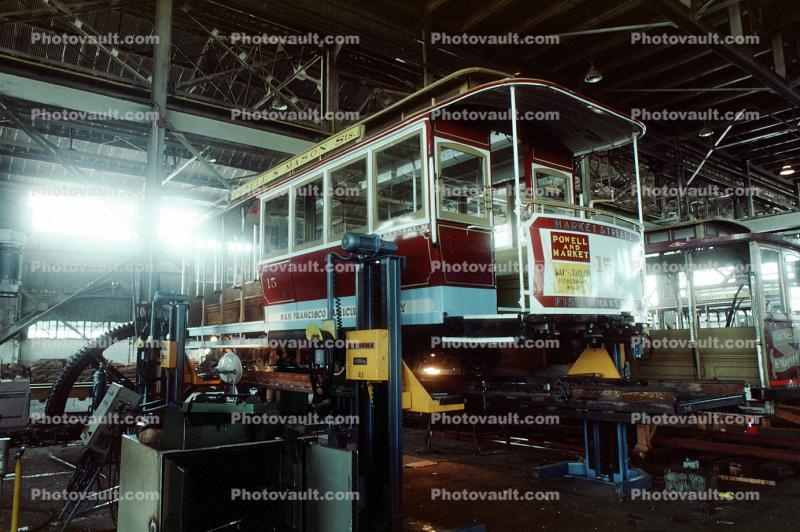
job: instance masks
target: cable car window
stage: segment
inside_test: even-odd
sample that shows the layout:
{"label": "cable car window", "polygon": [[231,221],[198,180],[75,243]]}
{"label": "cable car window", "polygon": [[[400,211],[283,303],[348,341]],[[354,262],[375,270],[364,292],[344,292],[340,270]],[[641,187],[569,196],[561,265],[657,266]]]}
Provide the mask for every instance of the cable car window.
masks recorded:
{"label": "cable car window", "polygon": [[329,235],[333,240],[346,232],[362,232],[367,230],[368,222],[368,211],[367,160],[365,157],[330,172],[330,224]]}
{"label": "cable car window", "polygon": [[483,223],[488,217],[486,195],[485,157],[477,152],[467,151],[466,147],[454,147],[447,145],[440,145],[439,154],[439,163],[440,181],[439,185],[440,199],[440,213],[450,213],[454,219],[476,220]]}
{"label": "cable car window", "polygon": [[503,249],[512,247],[513,241],[513,231],[512,227],[513,211],[513,184],[507,184],[504,186],[497,186],[492,189],[492,202],[494,233],[494,241],[495,249]]}
{"label": "cable car window", "polygon": [[800,255],[789,251],[785,251],[785,261],[786,279],[789,289],[789,298],[791,309],[792,318],[796,320],[800,318]]}
{"label": "cable car window", "polygon": [[423,197],[421,144],[420,134],[418,133],[375,153],[377,173],[376,178],[377,217],[379,222],[387,221],[418,212],[421,212]]}
{"label": "cable car window", "polygon": [[288,251],[289,233],[289,196],[287,192],[280,195],[264,201],[263,228],[263,248],[264,256],[273,256]]}
{"label": "cable car window", "polygon": [[772,249],[761,249],[761,275],[762,279],[766,313],[768,319],[775,319],[782,320],[787,318],[784,302],[780,265],[780,251]]}
{"label": "cable car window", "polygon": [[669,240],[669,231],[656,231],[647,234],[647,239],[649,243],[658,243],[665,242]]}
{"label": "cable car window", "polygon": [[304,185],[299,186],[294,189],[295,208],[294,213],[294,248],[306,247],[322,241],[324,234],[324,187],[323,176],[319,177]]}
{"label": "cable car window", "polygon": [[571,198],[569,182],[569,177],[563,173],[557,173],[553,171],[545,169],[536,169],[534,176],[533,197],[536,199],[542,199],[561,202],[571,203]]}

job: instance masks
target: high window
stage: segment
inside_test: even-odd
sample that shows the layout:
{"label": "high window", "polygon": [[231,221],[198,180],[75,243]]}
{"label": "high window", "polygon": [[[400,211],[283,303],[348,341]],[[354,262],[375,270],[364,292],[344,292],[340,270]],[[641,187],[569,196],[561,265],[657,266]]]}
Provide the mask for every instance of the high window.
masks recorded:
{"label": "high window", "polygon": [[376,189],[377,217],[378,223],[421,212],[423,196],[421,141],[420,134],[417,133],[375,153],[376,166]]}

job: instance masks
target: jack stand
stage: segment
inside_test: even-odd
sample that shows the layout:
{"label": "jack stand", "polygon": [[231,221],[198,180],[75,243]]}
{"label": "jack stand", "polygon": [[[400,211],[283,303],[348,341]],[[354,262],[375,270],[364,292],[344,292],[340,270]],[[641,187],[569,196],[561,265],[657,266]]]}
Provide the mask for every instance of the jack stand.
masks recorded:
{"label": "jack stand", "polygon": [[[573,477],[613,485],[618,496],[628,496],[632,489],[649,489],[652,485],[652,478],[641,469],[630,467],[628,455],[627,434],[627,423],[584,420],[585,457],[583,461],[555,463],[534,468],[534,479],[546,479],[562,477]],[[611,445],[603,445],[604,441],[609,442],[612,431],[616,437]]]}
{"label": "jack stand", "polygon": [[[562,462],[535,467],[533,472],[536,479],[546,479],[562,477],[571,477],[594,481],[614,486],[617,496],[628,496],[632,489],[649,489],[652,485],[652,478],[642,470],[630,467],[627,437],[627,423],[615,421],[586,420],[584,422],[584,441],[585,453],[583,462]],[[619,346],[612,344],[607,346],[609,352],[602,357],[595,357],[613,370],[621,373],[624,363]],[[602,373],[597,369],[590,367],[589,373]],[[588,348],[584,353],[592,350]]]}

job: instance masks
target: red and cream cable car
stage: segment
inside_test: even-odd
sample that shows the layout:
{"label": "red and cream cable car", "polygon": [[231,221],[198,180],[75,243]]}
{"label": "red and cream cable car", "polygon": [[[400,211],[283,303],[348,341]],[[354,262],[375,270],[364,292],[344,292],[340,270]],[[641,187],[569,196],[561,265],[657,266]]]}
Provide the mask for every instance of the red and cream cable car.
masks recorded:
{"label": "red and cream cable car", "polygon": [[[591,207],[587,176],[576,175],[577,161],[599,151],[632,148],[638,190],[636,142],[646,132],[642,123],[556,84],[538,79],[516,78],[494,71],[472,68],[450,75],[257,177],[232,192],[232,226],[225,229],[226,236],[245,230],[258,219],[258,232],[252,259],[263,291],[263,320],[227,320],[221,306],[216,320],[205,320],[191,331],[194,336],[265,332],[270,339],[295,334],[326,318],[326,255],[337,251],[344,232],[374,233],[396,242],[406,264],[402,274],[402,317],[406,358],[430,355],[433,337],[491,339],[526,336],[534,331],[586,333],[587,323],[597,323],[592,333],[602,334],[601,322],[615,328],[644,321],[643,250],[641,200],[637,220]],[[337,314],[344,328],[354,327],[354,273],[336,271]]]}

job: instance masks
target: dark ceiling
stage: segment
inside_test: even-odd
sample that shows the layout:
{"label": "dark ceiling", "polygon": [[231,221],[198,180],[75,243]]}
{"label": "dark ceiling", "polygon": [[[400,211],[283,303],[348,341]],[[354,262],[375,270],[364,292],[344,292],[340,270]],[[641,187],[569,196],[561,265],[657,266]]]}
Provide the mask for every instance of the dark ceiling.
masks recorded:
{"label": "dark ceiling", "polygon": [[[557,82],[627,113],[666,110],[685,119],[643,117],[649,131],[641,145],[645,182],[660,186],[686,182],[715,143],[719,144],[692,183],[739,187],[750,181],[757,189],[752,214],[797,210],[798,200],[794,181],[777,173],[784,164],[795,164],[800,153],[800,97],[795,90],[800,80],[800,2],[787,1],[675,0],[438,0],[403,2],[334,0],[250,1],[176,0],[174,7],[170,107],[224,120],[231,108],[319,110],[323,96],[323,63],[331,58],[334,48],[311,45],[235,44],[224,38],[232,33],[290,35],[355,35],[360,43],[342,45],[336,60],[338,108],[368,116],[437,78],[464,67],[481,66]],[[0,71],[145,102],[152,51],[147,45],[121,45],[115,58],[97,47],[32,43],[31,32],[75,33],[75,17],[97,34],[147,35],[153,32],[154,2],[122,0],[77,0],[45,3],[40,0],[0,0]],[[59,145],[59,150],[84,150],[96,156],[67,154],[76,166],[104,169],[106,179],[135,179],[144,167],[135,155],[146,149],[146,126],[127,123],[51,123],[29,117],[33,102],[4,96],[0,84],[0,116],[10,119],[0,123],[0,180],[17,181],[56,170],[60,159],[29,137],[18,121]],[[186,135],[224,178],[236,183],[288,156],[284,152],[215,139],[196,131]],[[736,197],[649,201],[647,207],[651,219],[745,215],[746,210]],[[433,42],[432,33],[452,35],[558,35],[558,44],[510,45],[461,45]],[[223,195],[206,165],[196,161],[177,174],[169,186],[211,201]],[[758,38],[746,45],[666,44],[632,44],[632,34],[686,36],[708,31],[724,36],[739,34]],[[630,178],[629,161],[600,157],[593,165],[599,185],[616,190],[621,202]],[[255,122],[251,126],[313,141],[325,136],[329,122]],[[168,164],[176,170],[193,156],[184,144],[167,138]],[[583,78],[592,63],[604,76],[598,84],[586,84]],[[703,139],[697,134],[708,127],[714,134]],[[730,119],[738,112],[748,113],[745,119]]]}

